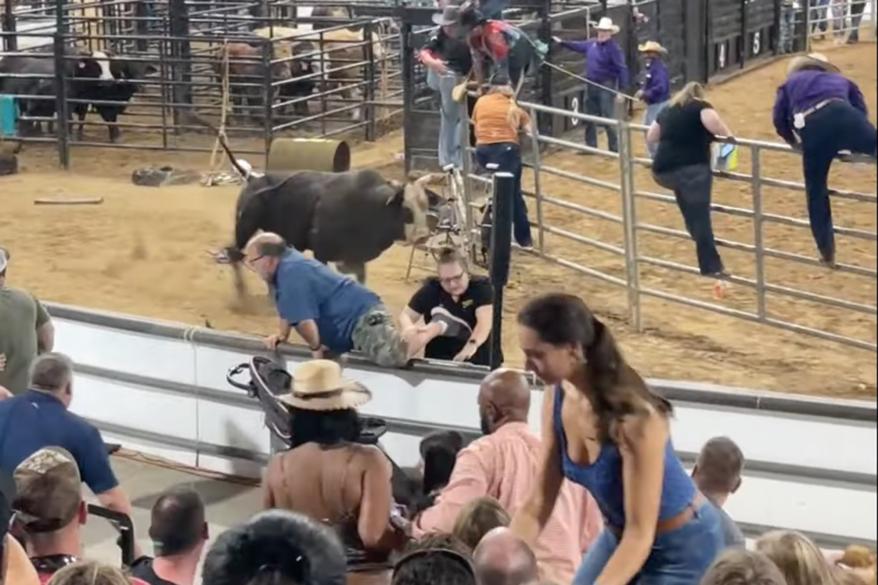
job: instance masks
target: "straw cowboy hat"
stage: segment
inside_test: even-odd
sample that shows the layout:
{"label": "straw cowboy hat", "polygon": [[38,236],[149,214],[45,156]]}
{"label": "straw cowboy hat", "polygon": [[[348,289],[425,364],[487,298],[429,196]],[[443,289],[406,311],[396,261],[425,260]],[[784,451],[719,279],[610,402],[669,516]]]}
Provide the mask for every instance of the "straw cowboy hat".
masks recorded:
{"label": "straw cowboy hat", "polygon": [[332,360],[311,360],[298,366],[293,373],[293,383],[291,393],[279,397],[279,400],[286,404],[303,410],[322,411],[345,410],[359,407],[371,400],[371,392],[359,383],[343,378],[341,374],[341,366]]}
{"label": "straw cowboy hat", "polygon": [[667,49],[663,47],[660,43],[651,40],[639,45],[638,49],[640,53],[655,53],[666,54],[668,53]]}
{"label": "straw cowboy hat", "polygon": [[789,64],[787,74],[790,75],[806,68],[814,68],[829,72],[837,73],[840,72],[839,68],[830,62],[827,56],[821,53],[811,53],[805,56],[798,56],[792,59]]}
{"label": "straw cowboy hat", "polygon": [[597,25],[595,26],[595,30],[600,31],[605,31],[613,33],[611,34],[616,34],[620,32],[620,27],[614,24],[610,17],[602,17],[599,21]]}

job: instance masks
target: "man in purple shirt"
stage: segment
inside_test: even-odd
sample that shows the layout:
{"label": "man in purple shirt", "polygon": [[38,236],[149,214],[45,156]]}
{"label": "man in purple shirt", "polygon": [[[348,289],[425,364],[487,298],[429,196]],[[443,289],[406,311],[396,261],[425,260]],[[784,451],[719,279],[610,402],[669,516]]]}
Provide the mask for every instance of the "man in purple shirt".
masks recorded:
{"label": "man in purple shirt", "polygon": [[[662,58],[667,54],[667,50],[659,43],[655,41],[649,41],[639,46],[639,51],[644,57],[644,73],[640,88],[635,96],[646,104],[646,110],[643,122],[644,126],[651,126],[661,112],[666,106],[670,98],[670,82],[668,70]],[[655,156],[658,145],[646,143],[651,156]]]}
{"label": "man in purple shirt", "polygon": [[802,152],[808,209],[812,233],[824,264],[835,266],[835,242],[828,186],[828,174],[834,158],[843,150],[876,156],[876,129],[867,118],[867,108],[862,94],[857,85],[840,74],[839,70],[823,55],[816,53],[796,58],[791,61],[786,82],[778,89],[773,115],[776,132],[789,144]]}
{"label": "man in purple shirt", "polygon": [[[621,30],[607,17],[602,17],[596,28],[597,38],[581,41],[563,41],[556,37],[552,40],[566,48],[586,56],[586,69],[585,76],[591,83],[587,84],[585,112],[590,115],[606,118],[614,118],[614,100],[615,92],[609,90],[624,90],[628,87],[629,73],[621,47],[612,37]],[[592,148],[597,146],[597,124],[590,122],[585,122],[585,143]],[[607,133],[609,151],[618,152],[617,136],[615,128],[602,124]]]}

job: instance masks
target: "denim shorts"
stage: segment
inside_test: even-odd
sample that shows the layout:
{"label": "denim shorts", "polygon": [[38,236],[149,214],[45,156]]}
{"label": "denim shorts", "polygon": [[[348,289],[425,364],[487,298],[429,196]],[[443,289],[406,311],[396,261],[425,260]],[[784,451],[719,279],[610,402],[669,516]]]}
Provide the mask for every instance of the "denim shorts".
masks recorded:
{"label": "denim shorts", "polygon": [[[639,574],[630,581],[631,585],[698,585],[704,574],[723,548],[723,536],[718,513],[711,503],[704,503],[690,521],[679,529],[657,536],[650,553]],[[604,530],[588,551],[572,585],[593,585],[618,546],[618,540],[612,531]]]}

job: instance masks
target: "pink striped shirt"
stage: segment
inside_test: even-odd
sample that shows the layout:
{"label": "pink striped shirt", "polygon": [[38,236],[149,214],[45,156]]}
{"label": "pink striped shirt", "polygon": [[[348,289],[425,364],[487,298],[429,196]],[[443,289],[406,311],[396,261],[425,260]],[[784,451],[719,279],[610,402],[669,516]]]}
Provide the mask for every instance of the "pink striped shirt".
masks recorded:
{"label": "pink striped shirt", "polygon": [[[419,516],[413,528],[413,537],[418,538],[431,533],[450,533],[461,509],[472,500],[484,496],[494,497],[511,516],[524,504],[537,483],[542,452],[541,440],[529,430],[527,423],[507,423],[494,432],[475,441],[458,454],[450,482],[438,497],[435,504]],[[534,551],[540,566],[541,576],[545,579],[561,583],[571,583],[583,554],[599,534],[603,525],[602,517],[595,501],[585,489],[565,480],[551,518],[538,540]]]}

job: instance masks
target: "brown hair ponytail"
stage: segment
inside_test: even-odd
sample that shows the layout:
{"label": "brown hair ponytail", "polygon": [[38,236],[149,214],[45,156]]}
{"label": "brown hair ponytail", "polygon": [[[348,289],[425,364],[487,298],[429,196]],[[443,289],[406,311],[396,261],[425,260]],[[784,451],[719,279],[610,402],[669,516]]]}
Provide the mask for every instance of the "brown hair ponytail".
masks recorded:
{"label": "brown hair ponytail", "polygon": [[668,401],[651,391],[639,374],[626,362],[610,331],[588,308],[582,300],[573,295],[554,293],[535,298],[523,308],[518,317],[519,323],[537,332],[543,341],[558,346],[570,344],[581,346],[587,363],[586,371],[590,389],[589,398],[598,421],[598,427],[601,440],[611,439],[615,425],[625,416],[648,414],[651,408],[666,416],[672,412],[672,406]]}

